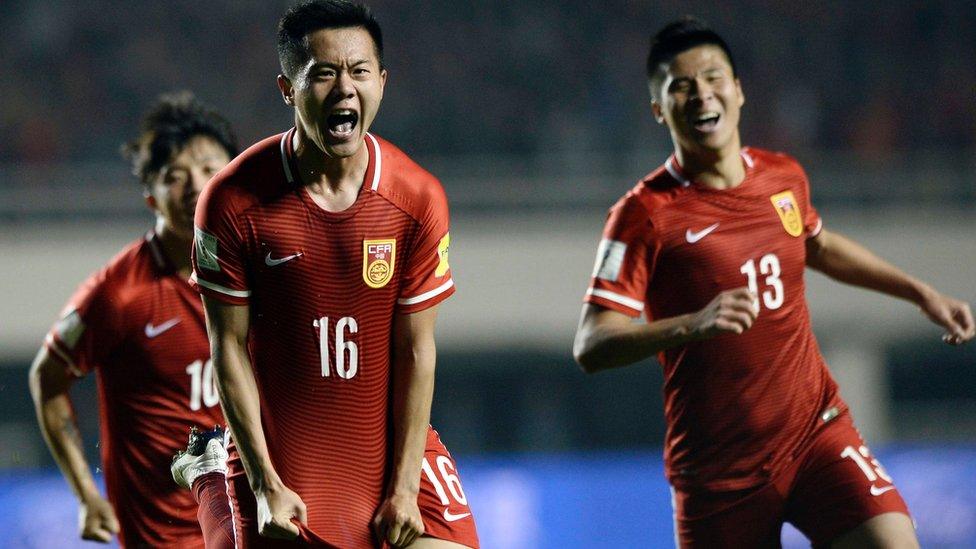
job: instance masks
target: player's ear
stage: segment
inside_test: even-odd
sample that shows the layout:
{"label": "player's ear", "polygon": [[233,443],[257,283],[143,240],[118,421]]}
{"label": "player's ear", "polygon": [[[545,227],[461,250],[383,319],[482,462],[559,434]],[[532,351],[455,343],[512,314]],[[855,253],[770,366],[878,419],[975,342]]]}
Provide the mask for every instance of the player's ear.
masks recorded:
{"label": "player's ear", "polygon": [[739,107],[744,106],[745,98],[739,78],[736,77],[734,81],[735,81],[736,91],[737,89],[738,103]]}
{"label": "player's ear", "polygon": [[149,208],[154,212],[158,210],[158,207],[156,199],[150,191],[148,187],[144,187],[143,194],[146,203]]}
{"label": "player's ear", "polygon": [[660,104],[657,100],[652,99],[651,105],[652,109],[653,116],[658,123],[664,125],[665,123],[663,114],[663,110]]}
{"label": "player's ear", "polygon": [[293,88],[292,84],[288,78],[282,74],[277,75],[277,84],[284,101],[286,105],[294,107],[295,103],[293,93]]}

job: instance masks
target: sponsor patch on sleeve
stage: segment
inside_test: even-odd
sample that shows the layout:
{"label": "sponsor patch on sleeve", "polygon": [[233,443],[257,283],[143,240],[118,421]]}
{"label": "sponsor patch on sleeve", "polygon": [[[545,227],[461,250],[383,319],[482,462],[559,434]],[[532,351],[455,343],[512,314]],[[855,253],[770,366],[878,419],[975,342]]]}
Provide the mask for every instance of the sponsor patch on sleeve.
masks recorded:
{"label": "sponsor patch on sleeve", "polygon": [[448,258],[449,260],[450,235],[448,232],[439,242],[437,251],[439,259],[439,262],[435,271],[435,276],[442,277],[450,268]]}
{"label": "sponsor patch on sleeve", "polygon": [[77,310],[71,310],[58,321],[55,326],[55,331],[59,339],[68,350],[73,350],[84,331],[86,327]]}
{"label": "sponsor patch on sleeve", "polygon": [[196,259],[197,265],[201,268],[219,272],[220,268],[218,261],[218,241],[216,237],[197,227],[194,227],[194,243],[196,254]]}
{"label": "sponsor patch on sleeve", "polygon": [[592,276],[594,277],[613,282],[617,281],[624,259],[627,247],[625,243],[609,239],[602,239],[598,247],[597,254]]}

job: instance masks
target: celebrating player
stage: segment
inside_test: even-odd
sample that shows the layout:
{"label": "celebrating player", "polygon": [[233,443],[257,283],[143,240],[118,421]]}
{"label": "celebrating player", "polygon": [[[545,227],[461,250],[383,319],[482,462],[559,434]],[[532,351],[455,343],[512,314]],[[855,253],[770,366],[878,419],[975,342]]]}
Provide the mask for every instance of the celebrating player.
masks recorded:
{"label": "celebrating player", "polygon": [[[210,427],[223,421],[213,377],[202,304],[189,283],[193,214],[198,194],[207,180],[225,166],[238,150],[227,120],[201,105],[188,93],[163,96],[144,119],[141,134],[124,148],[143,187],[146,202],[156,217],[154,229],[130,245],[81,285],[48,335],[30,370],[30,385],[40,427],[54,457],[80,502],[79,523],[82,539],[108,542],[116,532],[122,546],[203,547],[203,539],[196,517],[197,505],[190,495],[172,483],[165,466],[191,426]],[[72,381],[95,370],[98,383],[101,426],[100,445],[108,502],[100,495],[84,457],[70,396]]]}
{"label": "celebrating player", "polygon": [[366,7],[340,0],[305,2],[290,9],[280,22],[278,48],[282,71],[277,81],[285,103],[295,109],[295,128],[255,144],[221,172],[204,191],[196,215],[193,280],[203,295],[221,400],[240,459],[231,459],[228,478],[244,545],[264,545],[277,538],[348,548],[374,547],[376,543],[420,547],[477,547],[476,529],[452,458],[429,425],[435,361],[434,329],[437,305],[455,291],[448,259],[448,204],[439,182],[391,144],[367,132],[379,109],[387,77],[380,28]]}
{"label": "celebrating player", "polygon": [[[808,266],[842,282],[880,291],[916,303],[931,320],[945,329],[947,343],[960,344],[974,337],[973,317],[967,304],[950,298],[888,264],[854,242],[825,228],[810,201],[808,181],[799,164],[788,155],[741,146],[738,127],[744,95],[728,45],[714,32],[692,18],[666,25],[653,39],[647,66],[654,117],[670,131],[675,153],[662,166],[644,178],[610,210],[576,336],[573,354],[588,373],[626,365],[656,354],[664,369],[664,397],[667,426],[664,461],[674,494],[677,540],[687,547],[778,547],[782,522],[791,521],[819,547],[910,547],[918,545],[905,503],[856,430],[813,338],[804,293],[803,267]],[[644,312],[647,324],[630,322]]]}

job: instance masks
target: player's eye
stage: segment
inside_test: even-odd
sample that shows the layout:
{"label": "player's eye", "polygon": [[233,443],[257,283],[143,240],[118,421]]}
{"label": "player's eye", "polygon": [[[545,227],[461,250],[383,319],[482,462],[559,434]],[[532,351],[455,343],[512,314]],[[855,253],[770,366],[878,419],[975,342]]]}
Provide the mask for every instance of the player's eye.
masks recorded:
{"label": "player's eye", "polygon": [[168,185],[171,185],[185,182],[187,179],[186,174],[180,171],[167,171],[163,179],[164,183]]}

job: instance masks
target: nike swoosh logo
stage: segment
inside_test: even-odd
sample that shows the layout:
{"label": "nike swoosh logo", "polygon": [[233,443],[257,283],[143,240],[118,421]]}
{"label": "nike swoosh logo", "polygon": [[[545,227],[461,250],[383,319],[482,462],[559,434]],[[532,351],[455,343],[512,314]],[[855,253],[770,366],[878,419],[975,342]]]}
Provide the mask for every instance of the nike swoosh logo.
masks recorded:
{"label": "nike swoosh logo", "polygon": [[276,266],[297,258],[302,256],[304,254],[301,252],[287,256],[277,259],[273,259],[269,251],[265,258],[265,264],[268,266]]}
{"label": "nike swoosh logo", "polygon": [[444,519],[449,522],[453,522],[462,519],[471,515],[471,513],[452,514],[445,508],[443,515]]}
{"label": "nike swoosh logo", "polygon": [[155,326],[150,321],[145,327],[145,333],[146,337],[151,339],[156,337],[167,331],[179,323],[181,319],[177,317]]}
{"label": "nike swoosh logo", "polygon": [[879,488],[872,484],[870,487],[870,492],[872,496],[878,496],[886,492],[894,489],[895,487],[893,484],[883,488]]}
{"label": "nike swoosh logo", "polygon": [[687,229],[686,234],[686,238],[687,242],[693,244],[697,242],[702,239],[716,229],[719,225],[719,223],[714,223],[714,224],[701,230],[702,231],[694,232],[690,229]]}

